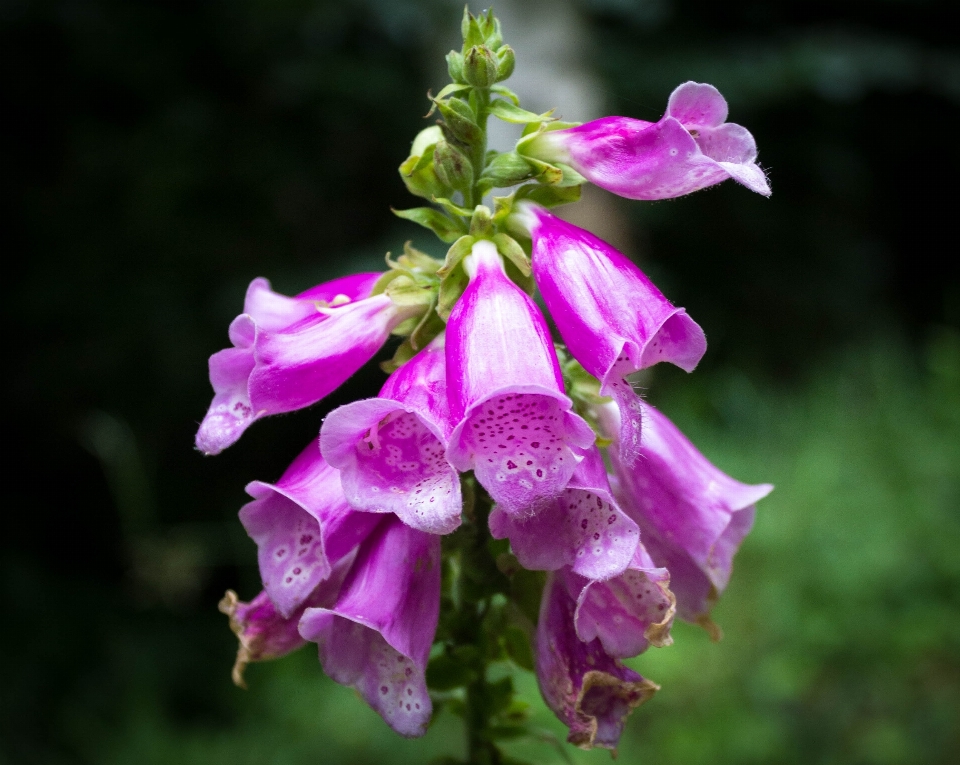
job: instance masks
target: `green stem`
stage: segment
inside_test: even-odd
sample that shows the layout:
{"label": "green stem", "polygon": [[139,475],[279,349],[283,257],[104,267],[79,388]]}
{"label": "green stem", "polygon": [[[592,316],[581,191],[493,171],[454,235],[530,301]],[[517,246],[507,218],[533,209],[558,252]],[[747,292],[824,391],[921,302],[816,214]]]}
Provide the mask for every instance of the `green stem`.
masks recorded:
{"label": "green stem", "polygon": [[466,200],[466,206],[472,209],[482,201],[482,196],[478,187],[478,180],[485,167],[487,147],[487,122],[489,115],[490,94],[488,89],[480,88],[475,88],[473,92],[476,102],[476,113],[477,123],[481,132],[481,137],[471,148],[471,160],[473,167],[473,182]]}
{"label": "green stem", "polygon": [[490,733],[491,723],[492,694],[487,678],[487,664],[491,652],[483,622],[490,605],[490,595],[486,592],[490,577],[499,575],[488,547],[490,539],[487,520],[492,504],[491,498],[477,486],[473,506],[464,529],[465,538],[461,551],[461,618],[455,639],[457,644],[475,649],[470,673],[473,679],[465,688],[465,723],[469,765],[499,765],[503,758]]}

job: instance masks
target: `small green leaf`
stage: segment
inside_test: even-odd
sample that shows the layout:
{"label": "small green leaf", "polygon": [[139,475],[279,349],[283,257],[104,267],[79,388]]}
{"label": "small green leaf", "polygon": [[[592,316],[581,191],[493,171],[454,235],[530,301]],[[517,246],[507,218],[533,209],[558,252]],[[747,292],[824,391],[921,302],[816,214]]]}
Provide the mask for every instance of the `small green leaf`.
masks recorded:
{"label": "small green leaf", "polygon": [[398,217],[414,222],[431,230],[444,242],[452,243],[467,232],[463,223],[452,219],[433,208],[420,207],[403,210],[398,210],[391,208],[393,213]]}
{"label": "small green leaf", "polygon": [[438,197],[432,200],[450,214],[467,218],[472,217],[474,211],[457,205],[448,198]]}
{"label": "small green leaf", "polygon": [[581,186],[534,185],[530,184],[521,187],[517,191],[517,199],[528,199],[548,208],[579,201],[581,194]]}
{"label": "small green leaf", "polygon": [[466,288],[469,281],[467,274],[459,264],[441,282],[436,312],[443,320],[447,321],[454,306]]}
{"label": "small green leaf", "polygon": [[456,240],[448,250],[443,266],[438,272],[438,276],[445,277],[448,275],[458,266],[460,262],[472,249],[475,240],[472,236],[466,235]]}
{"label": "small green leaf", "polygon": [[399,345],[392,359],[381,363],[380,366],[385,373],[390,374],[397,370],[416,355],[416,349],[413,349],[408,339]]}
{"label": "small green leaf", "polygon": [[498,99],[491,102],[489,109],[490,113],[502,120],[509,123],[518,124],[542,123],[553,120],[552,115],[554,109],[539,115],[523,109],[507,100]]}

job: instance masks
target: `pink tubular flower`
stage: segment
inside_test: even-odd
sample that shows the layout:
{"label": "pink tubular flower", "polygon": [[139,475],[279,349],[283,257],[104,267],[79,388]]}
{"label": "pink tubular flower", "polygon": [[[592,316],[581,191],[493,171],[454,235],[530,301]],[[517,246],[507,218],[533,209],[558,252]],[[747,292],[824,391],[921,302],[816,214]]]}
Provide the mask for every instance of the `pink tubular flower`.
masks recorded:
{"label": "pink tubular flower", "polygon": [[249,535],[257,543],[260,571],[265,590],[282,615],[289,618],[311,595],[320,583],[329,578],[336,564],[347,556],[371,532],[377,521],[376,516],[354,511],[344,497],[338,472],[323,461],[317,442],[312,442],[295,460],[275,485],[256,481],[249,483],[245,490],[255,499],[240,510],[240,519]]}
{"label": "pink tubular flower", "polygon": [[623,574],[637,551],[639,536],[638,527],[614,502],[599,449],[594,447],[577,467],[568,485],[559,495],[532,517],[518,518],[495,506],[488,519],[492,536],[498,539],[509,538],[512,550],[523,567],[534,570],[556,570],[569,565],[575,573],[591,579],[602,580]]}
{"label": "pink tubular flower", "polygon": [[605,651],[599,638],[586,642],[577,637],[574,624],[576,604],[558,575],[550,574],[545,588],[537,627],[535,660],[538,683],[545,701],[563,723],[569,727],[568,741],[584,749],[599,747],[615,750],[627,718],[632,710],[650,698],[660,688],[625,666]]}
{"label": "pink tubular flower", "polygon": [[[709,610],[729,582],[734,554],[753,524],[756,503],[774,489],[770,484],[747,485],[734,480],[712,465],[663,414],[647,404],[643,404],[644,423],[641,457],[632,468],[626,469],[613,458],[617,483],[617,496],[623,508],[639,525],[644,544],[653,560],[671,571],[671,589],[676,596],[679,615],[686,620],[698,622],[713,632],[717,629],[708,619]],[[616,409],[608,404],[606,412],[612,419],[617,417]]]}
{"label": "pink tubular flower", "polygon": [[591,428],[571,410],[572,402],[563,392],[562,377],[546,324],[536,304],[506,276],[500,256],[492,242],[478,241],[463,262],[471,281],[448,319],[446,353],[448,392],[453,418],[457,422],[446,453],[451,464],[461,471],[473,469],[477,478],[505,513],[530,516],[565,489],[585,450],[596,441]]}
{"label": "pink tubular flower", "polygon": [[341,471],[341,480],[347,500],[357,509],[373,512],[392,512],[411,527],[430,533],[445,534],[459,527],[462,501],[458,472],[444,457],[451,426],[446,388],[444,338],[442,334],[390,377],[377,398],[354,402],[334,410],[326,419],[321,430],[321,450],[330,464]]}
{"label": "pink tubular flower", "polygon": [[590,581],[567,569],[558,574],[563,580],[568,591],[577,603],[574,621],[578,637],[588,643],[595,639],[599,640],[605,652],[613,657],[624,658],[639,655],[651,645],[661,647],[672,644],[670,632],[676,609],[676,600],[669,588],[670,575],[667,569],[656,566],[641,543],[628,569],[618,576],[603,582]]}
{"label": "pink tubular flower", "polygon": [[682,196],[732,178],[750,189],[766,196],[771,193],[765,174],[756,163],[757,151],[754,137],[742,126],[725,122],[728,110],[726,100],[712,85],[688,82],[676,88],[670,96],[664,118],[655,123],[623,117],[605,117],[576,127],[539,133],[522,141],[517,150],[540,160],[568,164],[595,185],[629,199],[656,200]]}
{"label": "pink tubular flower", "polygon": [[440,599],[440,537],[411,528],[392,516],[380,517],[371,515],[380,522],[377,528],[360,547],[335,604],[327,608],[308,608],[300,621],[300,632],[303,637],[318,644],[320,660],[327,675],[340,684],[353,686],[396,732],[409,737],[424,735],[432,710],[430,697],[426,686],[425,671],[438,620]]}
{"label": "pink tubular flower", "polygon": [[216,394],[196,436],[197,448],[207,454],[216,454],[236,441],[251,423],[262,416],[291,411],[314,403],[333,391],[375,354],[395,326],[413,311],[395,306],[386,295],[367,297],[379,273],[362,273],[321,284],[292,299],[272,292],[266,279],[255,279],[248,289],[243,313],[230,324],[229,336],[233,346],[210,357],[210,379]]}
{"label": "pink tubular flower", "polygon": [[239,639],[238,652],[232,672],[232,679],[237,686],[245,687],[244,672],[248,664],[282,657],[302,647],[307,641],[299,634],[298,623],[306,608],[328,606],[334,602],[341,586],[349,561],[345,559],[335,567],[329,578],[319,584],[297,609],[286,616],[281,614],[269,597],[266,591],[262,591],[249,603],[240,602],[234,591],[229,589],[219,604],[219,610],[230,618],[230,627]]}
{"label": "pink tubular flower", "polygon": [[613,397],[620,409],[621,423],[619,442],[623,462],[629,465],[635,461],[640,445],[640,401],[624,377],[661,361],[670,362],[690,373],[707,349],[703,331],[682,308],[675,307],[631,261],[611,246],[589,232],[559,219],[540,207],[526,202],[515,219],[527,228],[532,238],[532,265],[536,283],[568,349],[587,372],[601,380],[601,395]]}

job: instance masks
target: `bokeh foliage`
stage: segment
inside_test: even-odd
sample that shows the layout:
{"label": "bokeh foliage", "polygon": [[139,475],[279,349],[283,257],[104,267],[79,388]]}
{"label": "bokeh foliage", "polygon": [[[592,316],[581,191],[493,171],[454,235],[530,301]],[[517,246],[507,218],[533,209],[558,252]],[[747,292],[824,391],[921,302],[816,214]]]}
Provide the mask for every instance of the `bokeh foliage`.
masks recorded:
{"label": "bokeh foliage", "polygon": [[[214,604],[228,585],[251,597],[257,589],[253,550],[236,521],[244,480],[274,478],[315,432],[325,410],[376,391],[382,376],[373,366],[310,412],[258,424],[228,453],[206,461],[189,448],[208,400],[205,357],[220,347],[249,278],[264,274],[286,292],[377,262],[420,232],[387,212],[411,203],[394,171],[420,127],[440,57],[456,40],[457,6],[410,0],[159,3],[112,0],[19,0],[0,9],[6,99],[4,167],[12,215],[4,321],[13,356],[4,376],[9,416],[7,529],[2,542],[3,629],[0,763],[193,763],[424,762],[433,754],[461,752],[460,728],[447,714],[421,743],[400,741],[350,692],[323,678],[311,651],[250,671],[250,693],[228,685],[234,642]],[[579,6],[612,112],[654,120],[672,86],[686,79],[714,82],[731,101],[731,119],[751,127],[772,176],[774,197],[767,202],[731,184],[670,203],[622,205],[646,271],[705,326],[712,349],[694,376],[659,368],[647,382],[651,396],[720,466],[745,481],[774,481],[717,615],[727,637],[716,646],[694,629],[677,627],[675,646],[648,652],[635,666],[664,687],[630,722],[620,755],[628,762],[936,763],[960,759],[960,527],[960,297],[953,241],[960,64],[945,2],[705,3],[686,0],[582,0]],[[515,751],[539,762],[564,761],[548,742],[516,742]],[[563,732],[544,709],[535,714],[548,739]],[[567,751],[575,762],[605,761],[606,754]],[[516,681],[536,697],[530,675]]]}

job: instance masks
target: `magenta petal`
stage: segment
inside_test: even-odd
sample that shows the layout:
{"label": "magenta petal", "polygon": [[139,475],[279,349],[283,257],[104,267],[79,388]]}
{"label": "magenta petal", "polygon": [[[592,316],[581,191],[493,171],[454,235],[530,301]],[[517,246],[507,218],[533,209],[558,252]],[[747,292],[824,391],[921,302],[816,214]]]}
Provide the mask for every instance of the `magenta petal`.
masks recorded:
{"label": "magenta petal", "polygon": [[727,111],[726,101],[713,86],[689,82],[677,88],[671,96],[665,116],[656,123],[622,117],[607,117],[568,129],[544,132],[524,139],[519,147],[522,152],[549,162],[567,163],[597,186],[627,198],[650,200],[678,197],[711,186],[731,177],[761,194],[770,195],[770,190],[763,172],[756,164],[756,151],[740,154],[738,160],[717,156],[711,144],[710,132],[728,130],[741,136],[740,142],[754,142],[748,131],[738,125],[724,123]]}
{"label": "magenta petal", "polygon": [[196,434],[196,448],[208,455],[215,455],[234,443],[257,417],[250,402],[246,383],[255,364],[252,349],[235,347],[222,350],[212,355],[209,360],[209,374],[214,393],[211,405]]}
{"label": "magenta petal", "polygon": [[622,574],[634,556],[639,540],[638,526],[614,503],[599,450],[595,447],[578,466],[567,488],[531,518],[516,518],[496,506],[489,516],[490,530],[495,539],[509,538],[512,550],[523,567],[533,570],[556,570],[568,565],[578,574],[591,579],[603,580]]}
{"label": "magenta petal", "polygon": [[669,569],[671,576],[671,589],[676,596],[679,616],[688,620],[702,622],[729,580],[734,553],[753,523],[754,504],[773,490],[770,484],[747,485],[734,480],[712,465],[661,412],[644,403],[644,424],[641,457],[632,468],[626,469],[614,459],[615,472],[618,480],[617,495],[622,507],[639,525],[644,546],[656,563]]}
{"label": "magenta petal", "polygon": [[575,624],[578,636],[586,642],[599,639],[605,651],[613,657],[624,658],[639,655],[650,645],[660,647],[672,644],[670,630],[676,610],[674,594],[669,589],[670,573],[664,568],[655,565],[641,544],[629,568],[621,574],[604,582],[591,581],[568,571],[564,573],[567,589],[577,601]]}
{"label": "magenta petal", "polygon": [[228,334],[234,347],[215,353],[210,359],[210,377],[215,396],[196,436],[196,448],[209,455],[216,454],[234,443],[251,423],[263,415],[277,413],[261,402],[256,409],[252,403],[248,382],[256,364],[255,344],[261,332],[283,333],[304,322],[321,321],[327,316],[318,311],[318,301],[341,305],[367,296],[379,275],[375,273],[360,273],[319,285],[294,298],[273,292],[268,281],[262,278],[254,279],[248,288],[244,304],[244,312],[231,323]]}
{"label": "magenta petal", "polygon": [[239,643],[237,655],[232,672],[232,679],[237,686],[246,687],[243,676],[247,664],[282,657],[302,647],[307,642],[300,634],[298,628],[299,621],[306,607],[323,607],[331,605],[335,601],[347,571],[349,560],[345,559],[335,566],[331,576],[311,592],[300,607],[287,616],[280,613],[264,590],[248,603],[240,602],[235,592],[229,589],[219,604],[219,610],[230,618],[230,627],[237,636]]}
{"label": "magenta petal", "polygon": [[275,485],[254,481],[247,486],[247,492],[256,499],[241,508],[240,519],[249,535],[257,544],[261,577],[266,591],[281,613],[289,617],[319,584],[330,576],[332,567],[354,549],[370,532],[377,520],[366,514],[353,511],[343,494],[338,473],[323,461],[317,444],[313,441],[298,457]]}
{"label": "magenta petal", "polygon": [[300,623],[302,637],[318,643],[320,660],[326,673],[339,684],[353,686],[396,732],[409,737],[424,735],[432,710],[425,679],[426,664],[438,621],[440,594],[440,538],[408,527],[397,519],[387,516],[381,520],[376,532],[362,544],[334,607],[307,609]]}
{"label": "magenta petal", "polygon": [[675,118],[687,128],[706,128],[719,126],[725,122],[728,112],[727,102],[714,86],[689,81],[675,88],[669,98],[665,115]]}
{"label": "magenta petal", "polygon": [[638,398],[625,378],[632,373],[661,361],[669,362],[691,372],[707,349],[703,330],[680,308],[675,307],[631,261],[607,243],[585,230],[561,220],[540,207],[528,203],[522,206],[518,219],[530,230],[533,246],[533,273],[544,300],[569,350],[588,372],[601,381],[601,394],[615,398],[621,412],[620,450],[624,463],[631,464],[639,451],[641,418]]}
{"label": "magenta petal", "polygon": [[446,400],[443,339],[420,353],[393,374],[381,394],[394,393],[395,399],[385,397],[354,402],[334,410],[326,419],[321,430],[321,448],[329,463],[339,469],[344,492],[352,507],[369,512],[394,513],[407,524],[422,531],[440,534],[450,533],[459,526],[462,503],[459,474],[445,458],[446,436],[450,429],[449,418],[444,412]]}
{"label": "magenta petal", "polygon": [[599,640],[584,642],[577,636],[574,626],[575,602],[557,575],[550,575],[542,600],[536,635],[536,673],[541,692],[547,704],[570,730],[568,741],[584,749],[599,747],[616,750],[628,714],[658,691],[658,686],[626,667],[605,651]]}
{"label": "magenta petal", "polygon": [[379,295],[329,310],[328,315],[302,322],[291,331],[279,333],[258,333],[255,349],[256,365],[249,379],[250,398],[255,410],[273,414],[291,411],[316,403],[341,385],[377,352],[396,325],[410,314],[410,309],[400,309],[385,295]]}
{"label": "magenta petal", "polygon": [[460,472],[473,469],[480,483],[507,513],[528,515],[559,494],[566,486],[584,452],[596,439],[584,420],[571,411],[572,402],[564,394],[561,374],[546,324],[536,304],[506,277],[500,257],[491,241],[479,241],[464,262],[472,274],[470,283],[448,319],[446,352],[447,378],[452,414],[459,421],[451,436],[446,457]]}

